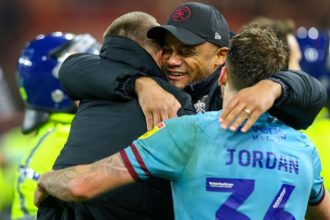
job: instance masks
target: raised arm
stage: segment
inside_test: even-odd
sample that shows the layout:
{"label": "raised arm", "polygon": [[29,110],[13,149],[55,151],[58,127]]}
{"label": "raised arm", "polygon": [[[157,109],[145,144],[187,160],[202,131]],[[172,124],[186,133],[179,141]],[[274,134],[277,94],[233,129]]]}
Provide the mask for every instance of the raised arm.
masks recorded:
{"label": "raised arm", "polygon": [[247,118],[246,124],[242,128],[243,131],[247,131],[259,117],[262,114],[270,109],[270,113],[295,129],[305,129],[312,124],[318,113],[325,104],[327,95],[324,86],[313,77],[301,71],[287,71],[274,74],[272,79],[267,80],[263,80],[254,86],[241,90],[224,109],[223,113],[220,119],[223,127],[228,127],[235,131]]}
{"label": "raised arm", "polygon": [[62,65],[59,72],[59,78],[67,93],[76,100],[85,99],[120,100],[135,98],[138,93],[139,102],[146,118],[148,129],[151,129],[153,126],[166,119],[174,117],[178,114],[180,115],[187,114],[193,114],[195,111],[190,98],[188,94],[180,90],[173,87],[157,74],[149,77],[142,77],[147,75],[142,72],[122,73],[115,71],[109,72],[105,70],[112,68],[108,61],[100,59],[97,55],[83,54],[77,54],[69,57]]}
{"label": "raised arm", "polygon": [[77,201],[91,199],[103,193],[134,181],[123,162],[119,153],[115,154],[97,162],[87,165],[80,165],[60,170],[48,172],[41,176],[38,182],[38,187],[35,192],[34,203],[38,208],[40,204],[49,194],[64,201]]}

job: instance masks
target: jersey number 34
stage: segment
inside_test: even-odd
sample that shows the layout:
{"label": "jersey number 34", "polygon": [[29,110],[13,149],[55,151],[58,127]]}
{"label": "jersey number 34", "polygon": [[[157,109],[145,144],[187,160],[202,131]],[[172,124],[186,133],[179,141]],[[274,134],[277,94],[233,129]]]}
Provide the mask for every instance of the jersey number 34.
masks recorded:
{"label": "jersey number 34", "polygon": [[[216,220],[224,219],[237,220],[250,220],[250,218],[237,210],[252,193],[254,190],[255,180],[247,179],[218,178],[206,178],[206,190],[214,192],[231,192],[231,194],[228,198],[218,209],[215,215]],[[272,220],[276,219],[287,220],[295,220],[294,216],[284,210],[285,205],[294,189],[294,186],[287,184],[283,184],[276,195],[264,216],[263,220]]]}

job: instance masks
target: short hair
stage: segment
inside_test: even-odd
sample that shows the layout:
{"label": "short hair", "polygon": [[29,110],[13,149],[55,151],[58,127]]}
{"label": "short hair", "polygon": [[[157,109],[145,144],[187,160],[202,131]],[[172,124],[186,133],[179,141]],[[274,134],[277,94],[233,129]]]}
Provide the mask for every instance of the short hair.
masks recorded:
{"label": "short hair", "polygon": [[130,39],[136,42],[142,46],[149,44],[153,41],[147,37],[147,31],[151,28],[159,25],[156,19],[151,15],[144,12],[134,11],[135,12],[130,12],[123,15],[114,20],[106,30],[103,36],[104,38],[113,36],[114,37],[122,37]]}
{"label": "short hair", "polygon": [[273,30],[269,28],[261,28],[256,25],[250,25],[245,27],[241,33],[234,36],[230,41],[226,64],[229,72],[228,75],[232,87],[237,90],[237,91],[255,84],[261,80],[269,78],[274,73],[288,68],[288,53],[284,45],[276,36]]}

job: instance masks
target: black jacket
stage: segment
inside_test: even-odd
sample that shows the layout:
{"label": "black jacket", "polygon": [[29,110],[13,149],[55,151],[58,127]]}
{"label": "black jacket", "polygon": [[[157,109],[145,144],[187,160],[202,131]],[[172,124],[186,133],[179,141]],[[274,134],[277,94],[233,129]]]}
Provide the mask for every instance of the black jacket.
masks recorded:
{"label": "black jacket", "polygon": [[[271,114],[284,122],[288,125],[296,129],[305,129],[312,124],[319,111],[326,104],[327,95],[325,87],[312,76],[302,71],[295,71],[289,70],[275,73],[271,79],[281,84],[282,88],[282,96],[270,110]],[[70,91],[76,94],[78,99],[84,97],[90,97],[104,99],[123,100],[135,97],[134,90],[134,80],[138,77],[147,75],[140,72],[122,74],[116,78],[106,75],[101,80],[96,78],[90,73],[75,72],[75,75],[62,75],[62,80],[63,84],[70,88]],[[205,80],[188,86],[183,90],[190,94],[197,112],[209,111],[213,111],[222,109],[222,105],[221,92],[217,82],[221,68],[219,68]],[[97,85],[99,91],[92,91],[90,90]]]}
{"label": "black jacket", "polygon": [[[54,169],[58,169],[80,164],[90,163],[116,153],[128,145],[146,131],[145,119],[136,97],[125,100],[103,100],[90,97],[91,99],[82,99],[72,125],[69,137],[66,144],[55,162]],[[68,58],[62,66],[59,73],[60,77],[77,73],[82,74],[81,78],[76,79],[75,83],[85,80],[84,75],[92,74],[95,83],[87,91],[93,93],[103,93],[102,87],[97,86],[99,82],[107,83],[108,77],[112,80],[121,75],[140,74],[153,75],[163,88],[169,91],[177,97],[182,106],[179,114],[193,114],[194,110],[190,96],[167,83],[164,79],[159,68],[148,53],[141,47],[134,42],[124,38],[112,37],[106,39],[101,51],[100,56],[87,54],[74,55]],[[82,206],[86,207],[85,214],[79,213],[80,217],[73,213],[71,219],[118,219],[173,219],[173,212],[170,186],[168,181],[153,178],[148,181],[129,185],[108,193],[90,201],[71,204],[67,203],[67,209],[77,212]],[[68,89],[68,93],[75,98],[81,98]],[[108,88],[112,89],[112,85],[108,84]]]}

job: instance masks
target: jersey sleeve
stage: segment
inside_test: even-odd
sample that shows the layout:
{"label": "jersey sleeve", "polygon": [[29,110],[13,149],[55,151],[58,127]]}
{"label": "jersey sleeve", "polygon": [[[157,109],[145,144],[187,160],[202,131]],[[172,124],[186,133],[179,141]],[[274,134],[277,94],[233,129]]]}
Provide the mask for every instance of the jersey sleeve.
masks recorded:
{"label": "jersey sleeve", "polygon": [[151,176],[159,177],[171,180],[175,180],[183,171],[187,162],[190,158],[194,149],[194,142],[197,137],[196,126],[193,120],[194,116],[184,116],[182,117],[168,120],[159,124],[152,130],[143,135],[128,147],[120,152],[124,162],[127,168],[134,179],[137,180],[145,179]]}
{"label": "jersey sleeve", "polygon": [[321,171],[321,163],[320,158],[316,149],[315,147],[312,155],[313,161],[314,174],[313,179],[313,184],[311,194],[309,200],[309,205],[316,205],[320,203],[324,197],[325,193],[324,185],[323,184],[324,180],[323,179],[320,175]]}

